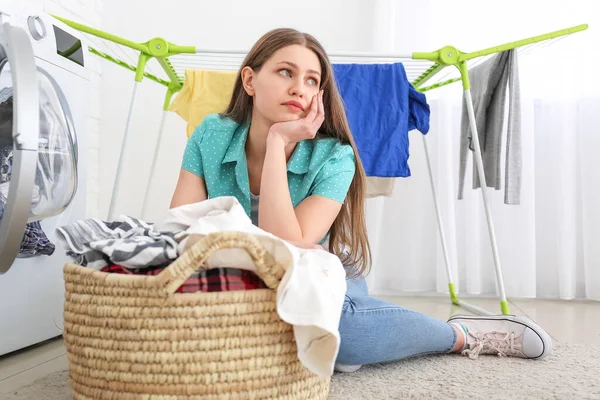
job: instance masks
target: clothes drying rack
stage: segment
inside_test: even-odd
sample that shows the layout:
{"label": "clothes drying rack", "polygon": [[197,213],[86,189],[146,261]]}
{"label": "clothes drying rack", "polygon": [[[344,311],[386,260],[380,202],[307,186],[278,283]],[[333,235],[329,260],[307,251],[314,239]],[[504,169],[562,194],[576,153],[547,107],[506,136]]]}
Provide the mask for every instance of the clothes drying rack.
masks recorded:
{"label": "clothes drying rack", "polygon": [[[54,15],[59,20],[85,34],[91,53],[125,68],[135,73],[135,80],[109,208],[108,219],[113,218],[125,161],[126,151],[130,144],[130,129],[140,83],[145,77],[166,87],[163,110],[142,209],[142,218],[146,215],[148,206],[148,194],[152,192],[153,177],[163,137],[164,124],[172,96],[182,88],[186,69],[237,70],[248,51],[238,50],[201,49],[194,46],[179,46],[157,36],[144,43],[139,43]],[[587,23],[568,28],[468,53],[460,51],[455,46],[445,46],[435,51],[406,54],[376,53],[330,53],[329,58],[332,63],[342,62],[379,63],[402,62],[405,67],[408,79],[417,90],[425,92],[457,82],[462,81],[472,136],[475,166],[479,179],[495,269],[496,284],[502,314],[510,314],[505,292],[502,270],[484,171],[470,88],[469,69],[497,53],[517,48],[520,57],[538,46],[545,46],[568,35],[588,29]],[[426,135],[422,135],[424,148],[447,276],[450,299],[452,303],[476,314],[487,315],[495,314],[475,305],[459,299],[451,272],[453,268],[449,253],[427,145]],[[65,52],[75,52],[82,46],[80,42]],[[147,64],[152,59],[156,59],[158,65]]]}

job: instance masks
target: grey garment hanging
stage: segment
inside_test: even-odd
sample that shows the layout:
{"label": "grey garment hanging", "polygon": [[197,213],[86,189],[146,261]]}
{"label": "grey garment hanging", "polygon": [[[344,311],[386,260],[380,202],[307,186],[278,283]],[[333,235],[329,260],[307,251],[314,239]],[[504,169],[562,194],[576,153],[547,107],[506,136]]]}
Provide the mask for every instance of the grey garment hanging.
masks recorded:
{"label": "grey garment hanging", "polygon": [[[505,187],[504,203],[514,205],[519,204],[520,200],[522,156],[521,151],[521,122],[520,93],[518,73],[517,51],[515,49],[496,54],[487,61],[471,69],[469,75],[475,116],[487,186],[493,187],[497,190],[501,190],[501,161],[502,137],[507,85],[509,90],[509,109],[506,146]],[[472,135],[464,96],[463,103],[461,125],[460,160],[458,199],[463,199],[464,183],[468,150],[473,151]],[[480,188],[480,183],[475,166],[473,172],[473,188]]]}

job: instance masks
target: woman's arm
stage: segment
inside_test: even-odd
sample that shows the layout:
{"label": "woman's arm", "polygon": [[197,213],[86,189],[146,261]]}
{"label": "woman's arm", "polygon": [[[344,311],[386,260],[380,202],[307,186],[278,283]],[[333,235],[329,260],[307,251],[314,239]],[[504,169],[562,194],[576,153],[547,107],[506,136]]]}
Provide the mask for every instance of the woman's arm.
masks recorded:
{"label": "woman's arm", "polygon": [[303,236],[301,228],[295,215],[289,190],[287,175],[285,147],[287,142],[280,134],[273,132],[268,134],[266,152],[262,170],[259,201],[258,224],[260,228],[283,239],[291,241],[303,241]]}
{"label": "woman's arm", "polygon": [[172,208],[188,204],[199,202],[207,199],[207,194],[204,179],[197,175],[182,168],[179,177],[172,199],[170,206]]}
{"label": "woman's arm", "polygon": [[273,124],[267,137],[267,148],[261,178],[259,209],[259,227],[285,240],[293,242],[300,242],[310,245],[318,242],[324,237],[332,225],[340,211],[342,206],[340,202],[321,196],[310,196],[302,201],[294,210],[289,190],[285,150],[287,144],[307,139],[314,139],[317,131],[324,121],[323,91],[320,91],[311,101],[310,110],[306,116],[299,120]]}
{"label": "woman's arm", "polygon": [[324,237],[340,211],[342,204],[334,200],[319,196],[310,196],[300,203],[294,211],[289,189],[287,175],[285,150],[286,142],[279,134],[272,132],[267,139],[267,147],[261,179],[259,207],[259,227],[285,240],[295,242],[316,243]]}

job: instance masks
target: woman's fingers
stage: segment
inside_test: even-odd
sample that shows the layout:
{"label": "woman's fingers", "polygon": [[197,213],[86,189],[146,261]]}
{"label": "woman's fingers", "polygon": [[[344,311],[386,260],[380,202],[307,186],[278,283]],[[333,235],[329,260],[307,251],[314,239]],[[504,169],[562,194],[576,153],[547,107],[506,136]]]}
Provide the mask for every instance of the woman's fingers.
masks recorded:
{"label": "woman's fingers", "polygon": [[310,123],[314,121],[316,116],[318,112],[318,102],[317,95],[316,95],[311,99],[310,109],[308,113],[304,119]]}
{"label": "woman's fingers", "polygon": [[317,111],[313,120],[309,120],[308,122],[310,123],[311,129],[315,134],[321,126],[324,120],[324,116],[323,95],[323,91],[321,91],[316,95],[316,99],[315,99],[318,104]]}
{"label": "woman's fingers", "polygon": [[324,92],[322,89],[319,94],[319,108],[318,113],[316,119],[318,123],[318,125],[317,129],[320,127],[324,120],[324,111],[323,98]]}

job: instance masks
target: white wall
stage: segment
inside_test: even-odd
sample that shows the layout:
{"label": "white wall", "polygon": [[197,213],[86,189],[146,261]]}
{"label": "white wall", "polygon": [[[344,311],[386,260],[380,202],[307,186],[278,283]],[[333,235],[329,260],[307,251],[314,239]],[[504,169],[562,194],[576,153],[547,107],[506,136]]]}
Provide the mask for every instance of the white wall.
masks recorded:
{"label": "white wall", "polygon": [[[86,133],[90,136],[88,140],[89,145],[88,156],[86,160],[87,166],[87,192],[86,203],[87,214],[91,216],[97,216],[99,194],[98,190],[99,172],[99,152],[100,120],[101,114],[100,93],[102,70],[103,63],[96,57],[89,57],[90,79],[91,83],[89,108],[90,112],[88,128]],[[103,0],[28,0],[26,4],[42,9],[46,12],[94,26],[98,26],[102,23],[103,5]]]}

